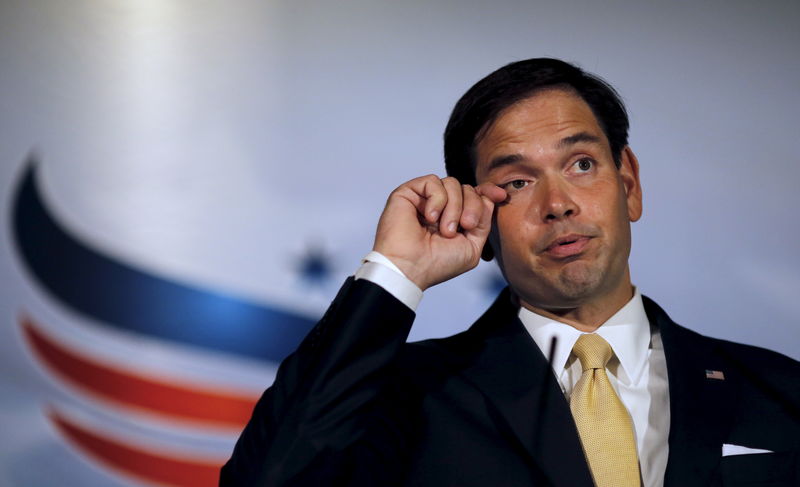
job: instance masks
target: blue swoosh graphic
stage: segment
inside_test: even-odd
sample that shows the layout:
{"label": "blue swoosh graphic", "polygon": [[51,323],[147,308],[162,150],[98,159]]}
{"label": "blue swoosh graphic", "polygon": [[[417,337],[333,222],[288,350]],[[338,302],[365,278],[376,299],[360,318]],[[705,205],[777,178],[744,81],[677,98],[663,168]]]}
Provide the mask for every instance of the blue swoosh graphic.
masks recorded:
{"label": "blue swoosh graphic", "polygon": [[162,339],[278,363],[295,349],[317,320],[265,304],[256,304],[223,293],[191,286],[144,272],[92,249],[70,233],[52,216],[43,199],[37,181],[37,163],[30,158],[17,186],[13,201],[13,235],[22,260],[37,281],[61,303],[108,326]]}

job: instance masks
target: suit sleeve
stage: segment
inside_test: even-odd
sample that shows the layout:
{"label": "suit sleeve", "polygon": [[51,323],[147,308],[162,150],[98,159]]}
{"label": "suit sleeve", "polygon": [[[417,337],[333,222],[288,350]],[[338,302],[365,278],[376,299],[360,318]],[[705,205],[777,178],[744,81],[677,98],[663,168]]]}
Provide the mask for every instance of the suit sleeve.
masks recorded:
{"label": "suit sleeve", "polygon": [[[372,413],[391,376],[392,364],[406,340],[414,318],[414,312],[380,287],[367,281],[349,278],[323,317],[295,351],[281,364],[274,384],[264,394],[255,407],[252,417],[238,440],[231,458],[221,471],[220,486],[277,486],[306,484],[314,480],[329,480],[355,474],[355,470],[369,464],[369,455],[374,453],[357,444],[366,432],[368,419],[377,417]],[[364,458],[354,459],[356,452]]]}

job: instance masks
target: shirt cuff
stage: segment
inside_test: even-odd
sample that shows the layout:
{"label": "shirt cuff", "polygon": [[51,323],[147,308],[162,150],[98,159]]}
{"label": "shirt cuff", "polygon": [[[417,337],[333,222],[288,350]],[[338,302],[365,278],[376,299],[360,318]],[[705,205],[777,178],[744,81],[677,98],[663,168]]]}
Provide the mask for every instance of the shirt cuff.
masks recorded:
{"label": "shirt cuff", "polygon": [[398,267],[385,256],[375,251],[371,251],[362,260],[362,265],[355,274],[355,279],[364,279],[374,283],[381,287],[412,310],[415,312],[424,293],[411,280],[406,277]]}

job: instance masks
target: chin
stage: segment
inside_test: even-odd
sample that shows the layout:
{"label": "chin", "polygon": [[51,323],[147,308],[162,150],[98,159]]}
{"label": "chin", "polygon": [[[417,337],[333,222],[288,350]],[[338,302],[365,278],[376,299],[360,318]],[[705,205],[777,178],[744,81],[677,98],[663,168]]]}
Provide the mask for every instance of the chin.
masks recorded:
{"label": "chin", "polygon": [[577,293],[580,290],[589,290],[598,287],[601,283],[605,273],[601,266],[591,265],[596,263],[591,263],[584,261],[575,261],[563,267],[558,274],[557,279],[560,284],[566,289],[575,289]]}
{"label": "chin", "polygon": [[598,274],[585,274],[563,273],[550,280],[543,281],[539,279],[538,284],[532,287],[529,281],[528,285],[517,286],[514,282],[510,281],[512,290],[525,302],[544,309],[568,309],[578,307],[596,295],[602,284],[602,280]]}
{"label": "chin", "polygon": [[587,272],[584,268],[584,272],[566,271],[561,273],[555,282],[551,283],[552,288],[552,292],[564,306],[570,307],[579,305],[591,298],[596,296],[603,285],[602,272]]}

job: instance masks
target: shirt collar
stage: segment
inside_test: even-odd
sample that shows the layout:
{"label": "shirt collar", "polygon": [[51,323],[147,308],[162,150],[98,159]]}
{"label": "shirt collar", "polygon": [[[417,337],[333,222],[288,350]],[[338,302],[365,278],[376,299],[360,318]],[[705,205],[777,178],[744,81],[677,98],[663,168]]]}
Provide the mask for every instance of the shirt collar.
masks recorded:
{"label": "shirt collar", "polygon": [[[639,291],[636,289],[632,299],[597,329],[596,333],[601,336],[611,345],[624,373],[618,379],[632,383],[638,383],[644,368],[651,339],[649,323]],[[552,366],[555,374],[558,378],[566,366],[573,347],[582,332],[569,325],[535,313],[520,306],[519,317],[528,332],[545,356],[549,358],[553,336],[557,339]]]}

